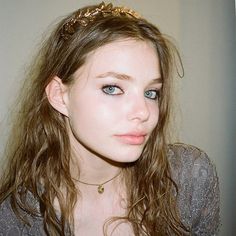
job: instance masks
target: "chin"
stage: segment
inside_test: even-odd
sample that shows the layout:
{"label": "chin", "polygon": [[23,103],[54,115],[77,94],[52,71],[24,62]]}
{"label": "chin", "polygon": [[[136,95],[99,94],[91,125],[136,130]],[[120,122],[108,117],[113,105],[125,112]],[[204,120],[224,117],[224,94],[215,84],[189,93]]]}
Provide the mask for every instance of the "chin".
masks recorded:
{"label": "chin", "polygon": [[140,157],[142,153],[143,152],[138,152],[137,154],[131,153],[133,154],[128,153],[125,155],[119,155],[118,153],[117,157],[113,155],[113,157],[111,159],[114,161],[118,163],[131,163],[137,161]]}

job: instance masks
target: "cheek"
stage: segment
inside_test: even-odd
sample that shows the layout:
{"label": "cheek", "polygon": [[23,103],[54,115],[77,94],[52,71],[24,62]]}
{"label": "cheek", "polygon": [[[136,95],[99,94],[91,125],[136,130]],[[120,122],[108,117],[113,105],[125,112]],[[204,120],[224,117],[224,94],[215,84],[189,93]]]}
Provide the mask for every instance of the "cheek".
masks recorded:
{"label": "cheek", "polygon": [[98,116],[100,116],[96,118],[102,122],[106,123],[108,121],[113,122],[117,122],[117,120],[121,120],[123,112],[121,108],[125,106],[125,104],[123,100],[120,97],[116,96],[111,96],[105,95],[101,93],[94,97],[92,101],[88,104],[87,105],[91,107],[97,115]]}
{"label": "cheek", "polygon": [[158,123],[159,117],[159,106],[155,104],[155,105],[150,107],[150,125],[152,130],[155,128]]}
{"label": "cheek", "polygon": [[[86,103],[82,102],[77,102],[71,107],[69,117],[74,126],[82,128],[82,129],[86,127],[91,129],[95,129],[104,128],[110,124],[113,124],[120,120],[120,115],[121,115],[118,108],[120,108],[114,104],[114,102],[111,104],[103,99],[96,97],[92,99],[86,99]],[[84,101],[84,99],[77,99],[77,101]]]}

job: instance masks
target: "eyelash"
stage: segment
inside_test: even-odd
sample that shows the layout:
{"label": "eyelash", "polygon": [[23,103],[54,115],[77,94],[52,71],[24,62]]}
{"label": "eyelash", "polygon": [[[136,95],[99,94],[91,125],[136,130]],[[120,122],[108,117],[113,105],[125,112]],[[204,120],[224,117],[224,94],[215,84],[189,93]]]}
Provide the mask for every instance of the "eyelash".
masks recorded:
{"label": "eyelash", "polygon": [[[115,95],[119,95],[123,94],[123,91],[118,85],[114,84],[108,84],[110,85],[106,85],[102,86],[102,90],[105,94],[114,96]],[[109,88],[114,88],[120,90],[120,92],[113,94],[115,93],[111,93],[111,91],[106,91],[106,89],[111,89]]]}
{"label": "eyelash", "polygon": [[[113,96],[118,95],[120,95],[124,93],[123,89],[118,86],[119,85],[113,84],[108,84],[110,85],[106,85],[102,86],[102,90],[105,94]],[[144,95],[151,92],[155,92],[155,93],[154,97],[150,97],[146,96],[145,97],[152,100],[157,100],[159,98],[160,92],[159,90],[155,89],[151,89],[146,91],[145,90]],[[117,90],[118,88],[119,92],[114,93],[116,88]],[[106,89],[113,89],[111,92],[111,90],[109,91]]]}
{"label": "eyelash", "polygon": [[150,97],[144,96],[152,100],[157,100],[159,98],[160,92],[161,91],[154,89],[150,89],[152,90],[145,91],[144,95],[145,94],[148,92],[148,93],[152,92],[150,93],[154,92],[155,92],[155,93],[154,97]]}

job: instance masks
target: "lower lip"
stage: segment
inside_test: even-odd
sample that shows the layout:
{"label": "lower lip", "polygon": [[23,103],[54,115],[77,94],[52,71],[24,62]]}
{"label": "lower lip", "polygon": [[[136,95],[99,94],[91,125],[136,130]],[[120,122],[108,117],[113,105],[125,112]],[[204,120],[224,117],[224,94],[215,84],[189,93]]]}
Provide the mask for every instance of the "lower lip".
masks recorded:
{"label": "lower lip", "polygon": [[124,143],[132,145],[142,145],[144,143],[145,139],[145,135],[140,136],[130,135],[116,135],[117,138]]}

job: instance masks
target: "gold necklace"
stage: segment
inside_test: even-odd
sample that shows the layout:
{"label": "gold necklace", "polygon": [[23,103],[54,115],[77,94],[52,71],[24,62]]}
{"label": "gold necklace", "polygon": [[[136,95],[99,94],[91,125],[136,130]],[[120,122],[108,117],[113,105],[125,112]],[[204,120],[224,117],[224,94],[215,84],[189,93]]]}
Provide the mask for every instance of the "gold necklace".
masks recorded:
{"label": "gold necklace", "polygon": [[104,185],[113,180],[121,174],[121,170],[119,173],[110,179],[100,184],[97,184],[89,183],[82,181],[74,179],[75,180],[80,183],[85,185],[96,186],[97,186],[97,190],[99,194],[102,194],[104,191]]}

